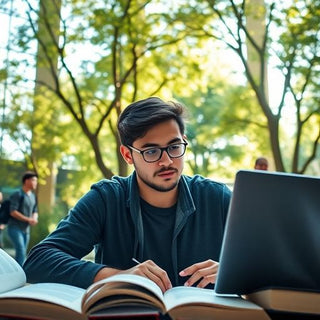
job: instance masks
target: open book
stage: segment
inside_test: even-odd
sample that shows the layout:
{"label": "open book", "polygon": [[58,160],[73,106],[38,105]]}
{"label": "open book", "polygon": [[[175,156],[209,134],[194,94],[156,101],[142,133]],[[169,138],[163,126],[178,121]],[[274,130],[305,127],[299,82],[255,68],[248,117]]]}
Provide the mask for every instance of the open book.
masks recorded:
{"label": "open book", "polygon": [[[189,319],[239,320],[243,319],[266,320],[270,319],[265,311],[257,305],[238,297],[218,297],[213,290],[190,287],[174,287],[163,294],[158,286],[147,278],[135,275],[123,274],[116,275],[92,284],[87,290],[67,285],[55,283],[26,284],[26,279],[23,269],[17,264],[15,260],[2,250],[0,250],[0,316],[53,320],[60,320],[71,319],[75,320],[90,319],[107,319],[123,313],[127,314],[126,318],[130,318],[143,310],[143,315],[158,314],[169,314],[172,319],[183,319],[186,315]],[[143,318],[141,312],[139,318]]]}

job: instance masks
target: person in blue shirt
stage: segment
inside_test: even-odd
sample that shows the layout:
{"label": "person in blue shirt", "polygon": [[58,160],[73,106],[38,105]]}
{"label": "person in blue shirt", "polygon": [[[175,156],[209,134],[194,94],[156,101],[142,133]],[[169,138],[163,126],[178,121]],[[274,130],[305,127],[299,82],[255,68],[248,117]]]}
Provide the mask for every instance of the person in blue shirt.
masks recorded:
{"label": "person in blue shirt", "polygon": [[38,174],[32,171],[26,171],[22,177],[22,188],[13,193],[10,197],[10,217],[8,221],[7,229],[8,235],[15,249],[15,260],[21,265],[22,265],[26,257],[30,236],[30,227],[35,226],[38,222],[38,213],[37,200],[35,192],[38,184]]}
{"label": "person in blue shirt", "polygon": [[[97,182],[77,203],[51,234],[31,250],[24,265],[28,282],[59,282],[86,288],[94,282],[118,273],[127,273],[145,276],[159,285],[163,292],[174,286],[181,285],[213,288],[215,282],[219,265],[219,257],[231,193],[226,185],[198,175],[192,176],[183,175],[184,157],[188,142],[185,134],[184,107],[177,102],[165,102],[155,96],[132,103],[124,110],[118,120],[118,131],[121,142],[120,151],[124,160],[135,169],[128,177],[114,176],[111,180],[105,179]],[[82,259],[95,248],[95,262]]]}

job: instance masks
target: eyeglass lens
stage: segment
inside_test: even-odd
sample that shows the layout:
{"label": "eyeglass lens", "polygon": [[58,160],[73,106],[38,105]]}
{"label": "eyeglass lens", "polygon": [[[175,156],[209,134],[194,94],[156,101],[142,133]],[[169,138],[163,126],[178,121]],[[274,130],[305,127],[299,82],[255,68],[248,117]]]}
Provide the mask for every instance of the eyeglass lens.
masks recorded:
{"label": "eyeglass lens", "polygon": [[185,144],[181,143],[182,144],[178,144],[170,145],[165,148],[154,148],[144,151],[143,155],[145,160],[148,161],[155,161],[159,160],[161,156],[163,151],[166,150],[169,156],[173,158],[177,158],[182,156],[184,153],[186,148]]}

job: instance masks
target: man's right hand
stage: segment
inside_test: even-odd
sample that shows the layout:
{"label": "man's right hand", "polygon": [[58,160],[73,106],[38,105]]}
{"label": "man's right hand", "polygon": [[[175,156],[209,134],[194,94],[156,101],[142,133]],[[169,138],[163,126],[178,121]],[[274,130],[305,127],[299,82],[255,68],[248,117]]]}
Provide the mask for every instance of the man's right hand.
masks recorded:
{"label": "man's right hand", "polygon": [[99,271],[94,278],[94,282],[98,281],[105,278],[109,277],[112,275],[124,273],[125,274],[133,274],[143,276],[151,280],[157,284],[163,292],[173,287],[166,272],[157,265],[151,260],[147,260],[141,263],[140,263],[129,269],[125,270],[121,270],[110,268],[104,268]]}

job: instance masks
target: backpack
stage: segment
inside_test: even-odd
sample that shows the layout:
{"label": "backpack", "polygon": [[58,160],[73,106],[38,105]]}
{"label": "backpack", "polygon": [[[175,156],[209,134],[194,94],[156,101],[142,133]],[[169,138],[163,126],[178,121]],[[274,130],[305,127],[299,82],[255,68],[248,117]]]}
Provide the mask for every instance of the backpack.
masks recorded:
{"label": "backpack", "polygon": [[[11,215],[10,214],[10,199],[7,199],[3,201],[0,208],[0,224],[7,224],[9,219]],[[20,197],[18,210],[20,211],[20,208],[24,197],[21,195]]]}

